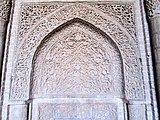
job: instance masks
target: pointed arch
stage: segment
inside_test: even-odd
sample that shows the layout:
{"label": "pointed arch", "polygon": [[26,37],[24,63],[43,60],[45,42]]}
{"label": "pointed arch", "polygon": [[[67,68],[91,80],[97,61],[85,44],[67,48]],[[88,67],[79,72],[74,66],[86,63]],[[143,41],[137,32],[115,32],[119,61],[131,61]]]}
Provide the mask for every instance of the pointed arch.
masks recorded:
{"label": "pointed arch", "polygon": [[30,94],[31,98],[44,97],[54,97],[63,94],[63,96],[76,95],[85,97],[84,96],[89,97],[98,95],[110,97],[117,97],[124,98],[124,89],[125,84],[123,74],[124,74],[123,69],[123,64],[121,55],[119,50],[117,46],[103,31],[97,30],[97,28],[90,24],[80,19],[76,18],[63,24],[57,29],[53,31],[42,40],[35,53],[32,64],[31,87],[32,91]]}
{"label": "pointed arch", "polygon": [[[141,78],[142,80],[139,70],[140,72],[140,65],[137,56],[136,46],[130,41],[133,41],[131,36],[129,35],[125,29],[112,19],[99,11],[95,10],[95,9],[79,3],[73,3],[73,4],[66,6],[63,7],[52,13],[44,19],[39,22],[24,38],[23,42],[20,46],[15,69],[15,75],[12,84],[11,99],[16,100],[26,100],[29,98],[29,94],[30,76],[32,65],[32,60],[35,52],[37,48],[43,39],[50,33],[55,30],[68,21],[71,21],[76,18],[80,19],[89,23],[105,33],[116,43],[122,55],[124,65],[124,69],[125,77],[124,75],[125,83],[125,88],[126,98],[129,99],[142,99],[144,98],[142,88],[143,84]],[[15,91],[19,91],[18,93]]]}

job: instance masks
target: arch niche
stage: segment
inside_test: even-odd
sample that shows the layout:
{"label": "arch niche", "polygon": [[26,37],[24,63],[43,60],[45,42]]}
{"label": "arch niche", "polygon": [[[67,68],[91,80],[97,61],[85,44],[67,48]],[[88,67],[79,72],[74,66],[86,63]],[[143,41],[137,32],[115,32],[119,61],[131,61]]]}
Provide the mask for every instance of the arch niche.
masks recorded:
{"label": "arch niche", "polygon": [[[91,93],[102,94],[107,93],[107,95],[114,92],[114,96],[123,96],[127,99],[144,99],[142,88],[143,84],[141,79],[140,70],[140,66],[139,62],[137,58],[136,43],[134,43],[134,40],[126,30],[118,23],[108,16],[97,10],[96,9],[83,4],[77,3],[72,3],[74,4],[67,5],[57,10],[46,17],[37,23],[33,29],[25,36],[18,49],[18,54],[16,60],[14,75],[11,88],[11,93],[10,100],[22,100],[26,101],[31,97],[45,97],[45,93],[52,91],[52,93],[64,94],[75,94],[79,89],[86,88],[79,93],[81,94],[94,95]],[[103,86],[97,88],[98,84],[106,81],[106,86],[111,86],[117,85],[112,83],[109,82],[114,82],[116,79],[118,82],[117,86],[119,86],[120,92],[112,90],[111,87],[109,87],[105,90]],[[69,80],[71,84],[65,83],[66,86],[64,90],[56,89],[55,85],[57,84],[58,80],[63,80],[65,81]],[[99,83],[95,83],[89,85],[96,87],[94,89],[90,89],[90,86],[85,86],[83,82],[89,83],[92,78],[92,82],[98,80]],[[77,84],[74,77],[78,76],[78,74],[82,77],[77,78],[78,83],[82,83],[76,89],[70,86],[73,84]],[[111,75],[118,78],[109,78],[109,72],[113,72],[114,68],[116,72]],[[54,86],[53,89],[47,89],[48,82]],[[46,94],[47,97],[51,97],[55,95],[48,93],[50,94]],[[98,59],[101,61],[99,66],[96,66]],[[34,73],[34,77],[32,79],[31,73]],[[34,85],[35,84],[39,85],[36,88]],[[66,90],[70,87],[70,92]],[[40,91],[43,84],[44,88]],[[67,29],[71,27],[72,31]],[[74,51],[74,47],[76,47],[76,51]],[[54,66],[56,62],[58,66]],[[51,64],[51,68],[47,67]],[[76,24],[74,29],[73,24]],[[59,31],[64,30],[63,33]],[[56,55],[58,58],[54,59]],[[52,73],[45,73],[50,71]],[[68,74],[66,78],[63,77]],[[59,83],[63,86],[65,84]],[[42,62],[37,63],[39,61],[44,61]],[[113,65],[112,68],[109,64]],[[38,60],[41,58],[44,60]],[[102,61],[106,61],[103,64]],[[81,69],[84,72],[80,72]],[[33,86],[33,89],[29,88]],[[111,58],[114,59],[112,62]],[[67,50],[71,47],[69,51]],[[98,55],[98,57],[93,55]],[[56,72],[60,70],[59,73]],[[30,89],[32,91],[30,94]],[[32,65],[33,62],[34,68]],[[59,75],[62,73],[62,76]],[[42,82],[46,82],[45,84]],[[57,29],[62,28],[59,30]]]}
{"label": "arch niche", "polygon": [[66,97],[70,96],[75,97],[94,97],[99,96],[114,97],[124,98],[124,90],[123,65],[121,54],[117,46],[112,39],[111,39],[103,32],[97,29],[97,28],[83,20],[75,18],[69,21],[61,26],[56,30],[50,33],[50,35],[45,38],[40,44],[36,51],[34,56],[33,63],[31,85],[31,98],[52,97],[61,96]]}

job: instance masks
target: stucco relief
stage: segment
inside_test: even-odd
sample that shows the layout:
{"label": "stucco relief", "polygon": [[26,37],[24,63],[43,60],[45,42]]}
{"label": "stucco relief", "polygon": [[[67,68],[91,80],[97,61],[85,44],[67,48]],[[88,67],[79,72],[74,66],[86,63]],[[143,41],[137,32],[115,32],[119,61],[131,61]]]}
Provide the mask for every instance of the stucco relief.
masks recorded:
{"label": "stucco relief", "polygon": [[37,4],[33,3],[22,3],[21,8],[20,16],[21,15],[19,22],[19,32],[17,44],[18,44],[25,35],[33,26],[37,24],[38,21],[45,17],[59,8],[63,6],[63,3],[36,3]]}
{"label": "stucco relief", "polygon": [[152,18],[160,15],[160,0],[146,0],[146,2],[145,0],[146,4],[148,15],[151,19]]}
{"label": "stucco relief", "polygon": [[149,44],[149,38],[146,38],[147,28],[145,19],[141,12],[143,12],[143,5],[141,1],[133,0],[129,1],[85,2],[40,2],[37,0],[33,0],[33,2],[28,2],[26,1],[16,1],[13,10],[10,24],[11,32],[9,29],[7,38],[6,59],[4,66],[4,78],[5,84],[1,86],[4,88],[2,99],[2,119],[5,120],[19,119],[44,120],[48,119],[61,120],[106,120],[149,119],[156,118],[156,104],[152,72],[150,51]]}
{"label": "stucco relief", "polygon": [[128,106],[129,110],[129,116],[130,120],[139,120],[137,119],[142,120],[146,120],[145,111],[145,106],[143,105],[130,105]]}
{"label": "stucco relief", "polygon": [[138,53],[137,49],[137,45],[128,32],[117,22],[108,16],[97,10],[96,10],[92,7],[78,3],[71,3],[68,5],[64,6],[47,16],[38,23],[35,27],[30,30],[28,34],[26,34],[20,45],[18,49],[16,61],[14,75],[13,73],[12,79],[11,94],[10,98],[13,100],[25,100],[29,98],[30,76],[32,69],[32,60],[35,52],[37,48],[41,42],[47,35],[53,31],[55,31],[57,27],[65,25],[66,22],[74,22],[74,19],[77,18],[90,24],[95,26],[97,29],[101,30],[111,38],[119,48],[121,55],[122,53],[124,71],[125,89],[125,94],[127,99],[142,99],[144,98],[142,89],[143,85],[143,82],[141,77],[140,66],[139,61],[137,57]]}
{"label": "stucco relief", "polygon": [[27,120],[27,115],[28,117],[27,113],[28,114],[26,110],[27,109],[27,105],[12,105],[8,106],[9,108],[9,112],[10,114],[8,116],[9,120]]}
{"label": "stucco relief", "polygon": [[93,97],[99,95],[109,96],[124,97],[124,89],[123,66],[121,55],[115,43],[111,39],[106,36],[102,35],[93,28],[80,22],[73,22],[72,24],[66,25],[66,27],[61,30],[51,34],[51,36],[42,42],[36,52],[34,58],[33,62],[33,66],[32,77],[31,81],[33,88],[32,92],[33,96],[31,97],[46,97],[48,94],[48,97],[57,96],[70,96],[68,95],[74,96]]}
{"label": "stucco relief", "polygon": [[[118,120],[117,110],[117,106],[113,104],[100,103],[92,104],[93,103],[88,104],[82,103],[84,104],[73,103],[69,103],[57,104],[59,103],[53,104],[49,103],[47,104],[39,104],[38,113],[39,111],[39,116],[38,120],[48,120],[52,119],[57,120],[92,120]],[[48,111],[49,109],[49,112],[45,112]]]}
{"label": "stucco relief", "polygon": [[[29,30],[30,29],[41,19],[45,17],[53,12],[58,9],[64,6],[65,5],[69,5],[69,3],[59,3],[53,2],[55,3],[22,3],[21,8],[19,24],[19,28],[18,43],[22,41],[21,40]],[[95,8],[100,10],[100,11],[118,21],[122,26],[126,28],[126,29],[134,39],[136,39],[135,22],[134,9],[134,5],[132,2],[128,3],[122,3],[124,4],[117,2],[109,2],[89,3],[85,2],[87,3],[83,3],[91,6]]]}
{"label": "stucco relief", "polygon": [[7,21],[8,19],[10,9],[11,5],[11,2],[8,0],[3,0],[5,1],[0,1],[0,20],[4,20]]}
{"label": "stucco relief", "polygon": [[124,3],[116,2],[111,2],[105,3],[101,2],[103,3],[92,3],[88,4],[96,8],[101,11],[107,15],[111,17],[117,21],[125,28],[126,28],[126,29],[134,39],[136,39],[136,35],[135,22],[134,4],[133,2]]}

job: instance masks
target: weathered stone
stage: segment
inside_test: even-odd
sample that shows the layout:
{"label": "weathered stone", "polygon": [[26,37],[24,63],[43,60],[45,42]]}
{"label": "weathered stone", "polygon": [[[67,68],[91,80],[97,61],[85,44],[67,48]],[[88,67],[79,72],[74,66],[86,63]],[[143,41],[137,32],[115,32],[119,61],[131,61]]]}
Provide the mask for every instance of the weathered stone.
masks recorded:
{"label": "weathered stone", "polygon": [[134,120],[138,119],[145,120],[158,120],[157,111],[157,106],[155,92],[154,80],[152,76],[153,73],[151,64],[151,60],[149,36],[146,35],[148,31],[146,21],[143,12],[144,8],[141,0],[133,0],[129,1],[123,0],[119,2],[114,1],[92,2],[50,2],[33,0],[32,2],[26,1],[16,0],[14,5],[10,28],[11,28],[8,37],[8,45],[6,51],[6,59],[4,63],[4,67],[6,71],[3,72],[4,80],[3,89],[1,98],[2,102],[2,120],[28,120],[26,119],[35,120],[128,120],[126,119]]}
{"label": "weathered stone", "polygon": [[[147,8],[149,19],[150,25],[150,29],[152,32],[151,36],[152,38],[153,50],[154,54],[153,56],[155,57],[155,61],[156,75],[156,79],[157,77],[156,81],[158,88],[158,94],[157,92],[159,102],[160,104],[160,68],[159,70],[160,66],[160,1],[158,0],[147,0],[146,2]],[[160,108],[160,105],[159,106]]]}

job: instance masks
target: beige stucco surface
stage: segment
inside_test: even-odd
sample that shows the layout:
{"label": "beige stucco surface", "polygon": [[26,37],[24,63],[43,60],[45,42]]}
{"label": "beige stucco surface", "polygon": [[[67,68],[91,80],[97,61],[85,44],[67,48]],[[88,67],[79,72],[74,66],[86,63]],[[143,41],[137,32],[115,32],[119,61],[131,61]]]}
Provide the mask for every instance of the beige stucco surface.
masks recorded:
{"label": "beige stucco surface", "polygon": [[48,119],[61,120],[95,120],[99,119],[110,120],[134,120],[138,119],[145,120],[158,120],[154,80],[151,56],[150,41],[148,27],[145,16],[143,2],[139,0],[126,0],[116,1],[112,0],[102,1],[59,1],[59,2],[48,0],[24,0],[26,1],[16,0],[13,7],[8,29],[5,53],[5,59],[3,69],[3,88],[2,111],[2,120],[16,120],[15,119],[25,120],[29,119],[34,120],[50,120]]}

